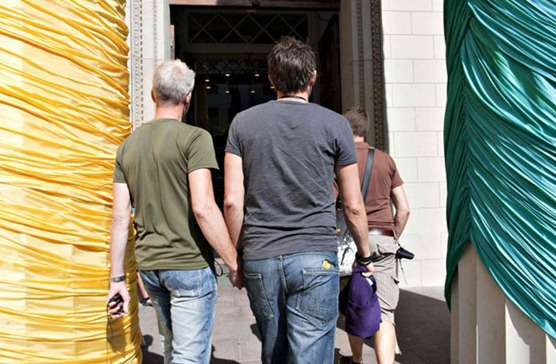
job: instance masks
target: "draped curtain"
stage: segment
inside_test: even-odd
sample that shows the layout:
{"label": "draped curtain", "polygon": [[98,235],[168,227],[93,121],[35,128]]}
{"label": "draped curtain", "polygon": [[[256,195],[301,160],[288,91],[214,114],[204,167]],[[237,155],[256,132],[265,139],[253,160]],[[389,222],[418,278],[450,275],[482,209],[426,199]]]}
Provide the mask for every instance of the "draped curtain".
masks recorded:
{"label": "draped curtain", "polygon": [[445,297],[450,302],[451,283],[466,243],[473,244],[481,260],[504,294],[549,335],[556,339],[556,3],[552,0],[444,0],[444,16],[448,73],[448,97],[444,134],[448,192],[447,213],[449,235]]}
{"label": "draped curtain", "polygon": [[[54,362],[59,363],[119,363],[140,361],[140,336],[137,317],[137,301],[132,302],[130,315],[123,320],[109,321],[105,305],[109,282],[109,252],[112,194],[112,173],[116,148],[130,131],[127,58],[125,14],[125,0],[66,0],[62,1],[2,0],[0,6],[0,363]],[[129,287],[134,291],[136,278],[132,244],[129,244],[127,266]]]}

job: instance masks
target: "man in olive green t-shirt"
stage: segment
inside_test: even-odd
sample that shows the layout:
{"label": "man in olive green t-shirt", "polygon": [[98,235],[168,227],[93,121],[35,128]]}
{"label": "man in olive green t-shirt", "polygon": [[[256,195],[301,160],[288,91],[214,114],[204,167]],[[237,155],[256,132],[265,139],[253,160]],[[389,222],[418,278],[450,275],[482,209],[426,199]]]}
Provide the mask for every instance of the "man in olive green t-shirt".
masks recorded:
{"label": "man in olive green t-shirt", "polygon": [[152,94],[156,107],[156,117],[131,134],[118,149],[114,173],[114,193],[111,244],[111,270],[109,300],[118,294],[123,298],[121,303],[109,302],[109,312],[114,319],[127,314],[130,297],[125,283],[124,262],[132,205],[135,207],[134,222],[136,233],[135,252],[140,274],[157,314],[164,347],[165,362],[184,362],[209,363],[211,352],[211,339],[217,293],[213,253],[214,248],[230,270],[229,278],[232,284],[241,289],[244,285],[238,271],[238,258],[220,211],[214,199],[210,169],[218,169],[210,133],[204,130],[180,122],[190,103],[195,74],[182,61],[165,61],[155,69]]}

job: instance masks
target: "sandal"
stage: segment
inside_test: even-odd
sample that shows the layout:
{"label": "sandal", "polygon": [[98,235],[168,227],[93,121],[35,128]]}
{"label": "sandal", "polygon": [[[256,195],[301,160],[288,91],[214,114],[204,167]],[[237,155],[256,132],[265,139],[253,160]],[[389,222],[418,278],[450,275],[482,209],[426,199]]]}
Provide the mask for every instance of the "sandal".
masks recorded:
{"label": "sandal", "polygon": [[150,297],[147,297],[142,299],[141,298],[140,303],[144,306],[152,306],[152,303]]}
{"label": "sandal", "polygon": [[363,364],[363,362],[357,362],[353,361],[353,357],[349,357],[343,356],[342,358],[341,356],[340,363],[343,364]]}

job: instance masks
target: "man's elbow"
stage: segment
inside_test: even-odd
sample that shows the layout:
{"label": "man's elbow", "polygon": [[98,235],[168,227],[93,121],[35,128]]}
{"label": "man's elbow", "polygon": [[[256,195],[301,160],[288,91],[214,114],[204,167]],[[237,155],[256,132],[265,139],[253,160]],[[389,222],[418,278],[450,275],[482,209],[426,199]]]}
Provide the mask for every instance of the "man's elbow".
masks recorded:
{"label": "man's elbow", "polygon": [[237,198],[233,197],[226,196],[224,200],[224,210],[228,212],[231,212],[238,211],[241,207],[240,201]]}
{"label": "man's elbow", "polygon": [[130,214],[118,213],[117,214],[113,214],[112,219],[112,226],[117,227],[126,227],[129,225],[130,221]]}
{"label": "man's elbow", "polygon": [[355,217],[361,215],[365,215],[366,213],[365,206],[362,204],[356,204],[352,205],[344,204],[344,212],[346,216],[353,216]]}
{"label": "man's elbow", "polygon": [[202,220],[208,219],[209,216],[211,211],[211,204],[209,203],[205,203],[201,204],[192,204],[192,210],[194,215],[197,220],[197,221]]}
{"label": "man's elbow", "polygon": [[409,208],[404,206],[396,210],[396,215],[405,220],[406,220],[409,218],[410,212]]}

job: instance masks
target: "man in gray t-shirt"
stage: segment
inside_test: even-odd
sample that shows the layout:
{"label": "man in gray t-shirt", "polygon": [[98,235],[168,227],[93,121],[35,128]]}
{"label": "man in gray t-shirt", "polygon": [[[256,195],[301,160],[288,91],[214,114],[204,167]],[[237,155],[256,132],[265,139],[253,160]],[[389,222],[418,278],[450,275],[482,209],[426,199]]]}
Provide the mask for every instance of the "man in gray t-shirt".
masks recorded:
{"label": "man in gray t-shirt", "polygon": [[357,162],[351,130],[344,117],[319,105],[290,99],[286,97],[251,108],[237,115],[231,126],[226,151],[242,158],[246,184],[245,199],[245,214],[241,239],[244,259],[248,260],[268,258],[286,254],[317,251],[336,252],[337,244],[335,229],[335,203],[332,191],[335,165],[349,165]]}
{"label": "man in gray t-shirt", "polygon": [[337,240],[335,230],[335,207],[332,189],[335,172],[338,179],[347,222],[358,248],[359,262],[372,272],[368,243],[366,216],[360,190],[356,154],[350,125],[343,116],[308,101],[316,76],[314,53],[309,46],[290,37],[284,37],[268,55],[269,77],[277,92],[277,100],[253,107],[238,114],[232,122],[225,154],[225,219],[233,241],[238,249],[243,252],[244,278],[251,305],[262,339],[262,363],[298,362],[307,363],[333,363],[334,334],[338,310],[338,295]]}

